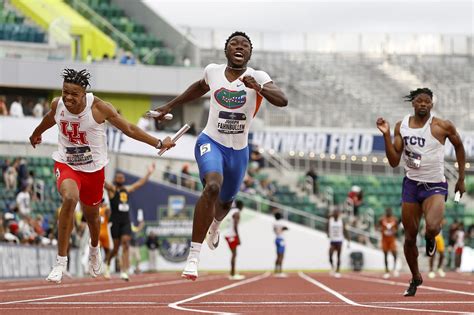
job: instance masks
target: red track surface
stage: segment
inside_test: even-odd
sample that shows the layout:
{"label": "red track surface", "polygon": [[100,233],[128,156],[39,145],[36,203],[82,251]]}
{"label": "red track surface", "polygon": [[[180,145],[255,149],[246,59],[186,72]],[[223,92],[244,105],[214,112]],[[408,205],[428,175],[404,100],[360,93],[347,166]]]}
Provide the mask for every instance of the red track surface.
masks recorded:
{"label": "red track surface", "polygon": [[276,278],[269,274],[247,274],[247,280],[237,282],[228,280],[225,275],[202,275],[195,283],[183,280],[173,273],[132,276],[130,283],[116,279],[108,281],[101,279],[65,279],[61,285],[55,285],[42,280],[28,280],[0,281],[0,313],[17,314],[85,314],[89,315],[130,314],[180,314],[207,313],[298,314],[413,314],[474,313],[474,276],[466,274],[448,274],[446,278],[426,279],[423,286],[419,288],[416,297],[406,298],[402,296],[409,279],[407,275],[387,280],[382,279],[380,274],[370,273],[346,273],[338,280],[324,273],[304,274],[290,274],[288,278]]}

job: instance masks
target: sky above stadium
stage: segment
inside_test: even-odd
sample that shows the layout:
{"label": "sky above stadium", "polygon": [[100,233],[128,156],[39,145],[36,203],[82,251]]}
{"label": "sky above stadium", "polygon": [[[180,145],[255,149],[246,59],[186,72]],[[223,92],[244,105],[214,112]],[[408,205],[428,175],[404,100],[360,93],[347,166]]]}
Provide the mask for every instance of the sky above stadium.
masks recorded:
{"label": "sky above stadium", "polygon": [[187,26],[201,28],[231,29],[280,32],[350,33],[423,33],[446,34],[473,34],[474,1],[466,0],[461,1],[453,0],[438,1],[422,0],[372,0],[368,1],[338,0],[325,1],[315,0],[272,1],[262,0],[258,1],[234,0],[204,1],[164,0],[143,0],[161,16],[175,26]]}

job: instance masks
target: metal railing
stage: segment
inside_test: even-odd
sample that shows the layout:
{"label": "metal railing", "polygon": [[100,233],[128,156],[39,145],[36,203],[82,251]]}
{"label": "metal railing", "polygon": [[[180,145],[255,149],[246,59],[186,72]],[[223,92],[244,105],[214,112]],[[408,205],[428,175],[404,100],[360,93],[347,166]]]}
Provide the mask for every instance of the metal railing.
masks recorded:
{"label": "metal railing", "polygon": [[[280,211],[285,219],[291,222],[295,222],[320,231],[326,232],[328,218],[311,213],[306,212],[293,207],[281,204],[270,200],[258,194],[250,194],[243,192],[239,192],[237,198],[243,201],[246,206],[257,211],[257,212],[270,214],[274,211]],[[169,170],[157,169],[163,180],[165,173],[173,175],[176,180],[175,182],[163,181],[168,185],[180,188],[194,194],[199,195],[200,191],[191,189],[184,184],[183,181],[192,182],[195,188],[200,186],[200,181],[195,177],[184,174],[180,174]],[[351,240],[358,241],[364,240],[368,243],[375,245],[379,242],[380,238],[379,234],[373,232],[371,233],[352,226],[347,226],[347,227]]]}
{"label": "metal railing", "polygon": [[122,47],[129,50],[133,51],[135,47],[135,43],[129,39],[127,35],[123,33],[112,25],[110,22],[97,13],[85,3],[80,0],[68,0],[67,2],[75,9],[87,16],[92,23],[106,30],[109,36],[114,37],[123,44]]}

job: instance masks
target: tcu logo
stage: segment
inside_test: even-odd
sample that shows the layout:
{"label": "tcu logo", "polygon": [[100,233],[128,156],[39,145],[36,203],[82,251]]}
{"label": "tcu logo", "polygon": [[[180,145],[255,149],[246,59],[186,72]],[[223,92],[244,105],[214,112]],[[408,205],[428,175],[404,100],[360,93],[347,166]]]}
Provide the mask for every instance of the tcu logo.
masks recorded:
{"label": "tcu logo", "polygon": [[425,143],[425,139],[420,137],[410,136],[403,137],[403,138],[405,145],[409,145],[407,144],[413,145],[417,145],[420,147],[424,147]]}
{"label": "tcu logo", "polygon": [[78,122],[60,121],[61,127],[61,131],[63,135],[67,136],[70,142],[76,144],[88,144],[88,142],[86,138],[86,132],[82,131],[79,131],[80,123]]}

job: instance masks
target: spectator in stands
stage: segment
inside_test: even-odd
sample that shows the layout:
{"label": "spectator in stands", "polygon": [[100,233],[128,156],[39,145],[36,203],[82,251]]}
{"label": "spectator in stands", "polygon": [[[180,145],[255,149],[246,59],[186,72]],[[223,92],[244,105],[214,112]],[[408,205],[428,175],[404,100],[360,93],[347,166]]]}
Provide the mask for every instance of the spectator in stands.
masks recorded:
{"label": "spectator in stands", "polygon": [[32,218],[28,215],[22,215],[20,221],[18,222],[20,239],[21,243],[26,243],[33,244],[37,241],[37,236],[33,228],[32,223]]}
{"label": "spectator in stands", "polygon": [[147,117],[146,114],[142,114],[144,115],[140,117],[137,123],[137,126],[141,129],[147,131],[151,130],[153,125],[153,124],[150,118]]}
{"label": "spectator in stands", "polygon": [[464,226],[462,222],[459,224],[455,233],[455,242],[454,246],[455,258],[455,264],[456,272],[460,272],[461,270],[460,268],[461,264],[463,249],[465,244],[464,239],[465,241],[465,235]]}
{"label": "spectator in stands", "polygon": [[312,166],[307,172],[305,175],[305,182],[307,186],[311,188],[311,190],[310,190],[313,194],[317,194],[319,189],[318,188],[318,176],[314,168]]}
{"label": "spectator in stands", "polygon": [[352,186],[351,190],[348,194],[348,195],[347,199],[349,203],[353,205],[353,215],[357,217],[358,216],[359,208],[362,205],[363,201],[363,192],[361,188],[361,187],[355,185],[353,186]]}
{"label": "spectator in stands", "polygon": [[174,184],[177,184],[177,178],[176,174],[172,173],[171,170],[171,166],[169,165],[167,165],[165,170],[163,174],[163,180],[167,181]]}
{"label": "spectator in stands", "polygon": [[275,186],[268,178],[265,178],[260,181],[259,189],[262,195],[266,197],[266,198],[270,198],[274,195],[276,191],[276,187]]}
{"label": "spectator in stands", "polygon": [[13,213],[7,212],[9,213],[5,213],[4,217],[4,221],[5,231],[4,238],[6,242],[19,243],[20,243],[20,240],[18,236],[19,229],[18,228],[18,224]]}
{"label": "spectator in stands", "polygon": [[148,236],[147,238],[146,245],[148,249],[149,265],[149,271],[157,271],[157,259],[159,244],[158,238],[156,234],[152,231],[151,231]]}
{"label": "spectator in stands", "polygon": [[250,160],[254,162],[257,162],[258,168],[259,169],[263,168],[264,166],[264,159],[261,153],[260,154],[260,150],[257,145],[253,145],[250,157]]}
{"label": "spectator in stands", "polygon": [[195,190],[195,182],[193,181],[191,173],[189,171],[189,164],[184,164],[181,171],[181,185],[188,188],[192,190]]}
{"label": "spectator in stands", "polygon": [[22,99],[19,95],[14,102],[10,105],[10,116],[15,117],[24,117],[23,107],[22,103]]}
{"label": "spectator in stands", "polygon": [[6,159],[3,167],[3,173],[4,181],[6,186],[6,190],[15,190],[17,186],[17,177],[18,175],[16,167],[18,165],[19,161],[20,160],[15,160],[13,164],[11,164],[9,159]]}
{"label": "spectator in stands", "polygon": [[6,104],[6,97],[4,95],[0,95],[0,116],[8,116],[8,110]]}
{"label": "spectator in stands", "polygon": [[44,109],[44,104],[43,106],[44,100],[39,99],[35,106],[33,108],[32,113],[34,117],[39,118],[43,117]]}
{"label": "spectator in stands", "polygon": [[28,185],[28,179],[29,175],[28,170],[27,163],[26,159],[22,158],[20,158],[16,160],[18,160],[17,173],[18,171],[17,180],[18,190],[22,189],[23,186]]}
{"label": "spectator in stands", "polygon": [[31,203],[30,190],[28,186],[29,185],[23,185],[21,191],[17,194],[16,198],[16,202],[18,207],[19,213],[23,215],[30,215],[31,211]]}
{"label": "spectator in stands", "polygon": [[471,224],[468,229],[467,237],[466,242],[467,246],[474,248],[474,224]]}
{"label": "spectator in stands", "polygon": [[136,63],[136,62],[135,58],[131,52],[127,51],[121,59],[120,62],[120,64],[129,65],[135,65]]}

